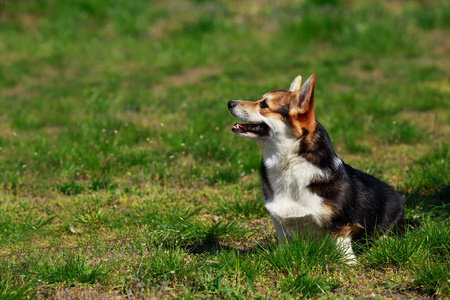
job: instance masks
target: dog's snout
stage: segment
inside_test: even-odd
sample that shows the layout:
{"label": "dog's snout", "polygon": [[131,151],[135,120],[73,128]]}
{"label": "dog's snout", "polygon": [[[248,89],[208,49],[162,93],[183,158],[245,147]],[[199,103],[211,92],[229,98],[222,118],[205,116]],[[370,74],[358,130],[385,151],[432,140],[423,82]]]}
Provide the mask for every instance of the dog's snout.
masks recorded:
{"label": "dog's snout", "polygon": [[228,104],[228,109],[232,109],[233,108],[237,105],[236,101],[229,101]]}

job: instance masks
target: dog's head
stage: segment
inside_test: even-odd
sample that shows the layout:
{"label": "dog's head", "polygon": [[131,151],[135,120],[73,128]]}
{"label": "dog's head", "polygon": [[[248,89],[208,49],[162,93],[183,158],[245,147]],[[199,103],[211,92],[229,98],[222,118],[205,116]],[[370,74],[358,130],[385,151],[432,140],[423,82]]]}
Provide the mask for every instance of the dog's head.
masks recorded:
{"label": "dog's head", "polygon": [[316,74],[312,74],[302,86],[301,83],[302,79],[301,76],[297,76],[292,83],[289,90],[275,90],[266,94],[259,100],[255,102],[243,101],[228,101],[229,113],[246,124],[235,124],[232,129],[233,134],[240,136],[256,140],[263,143],[274,138],[299,138],[315,130],[316,122],[313,105],[314,99],[314,87]]}

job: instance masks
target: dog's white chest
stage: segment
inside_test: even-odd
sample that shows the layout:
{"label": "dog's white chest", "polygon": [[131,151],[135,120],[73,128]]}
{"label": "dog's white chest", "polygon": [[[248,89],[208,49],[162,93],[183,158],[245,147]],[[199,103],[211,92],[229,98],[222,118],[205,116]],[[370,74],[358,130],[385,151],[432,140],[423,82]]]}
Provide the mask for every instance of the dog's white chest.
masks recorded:
{"label": "dog's white chest", "polygon": [[320,225],[324,216],[323,199],[316,194],[310,192],[307,187],[314,178],[322,178],[326,176],[323,171],[300,157],[296,156],[290,157],[289,156],[281,160],[266,158],[264,162],[266,169],[267,180],[270,185],[271,193],[264,201],[266,207],[272,216],[282,222],[294,219],[298,219],[306,217],[313,220]]}

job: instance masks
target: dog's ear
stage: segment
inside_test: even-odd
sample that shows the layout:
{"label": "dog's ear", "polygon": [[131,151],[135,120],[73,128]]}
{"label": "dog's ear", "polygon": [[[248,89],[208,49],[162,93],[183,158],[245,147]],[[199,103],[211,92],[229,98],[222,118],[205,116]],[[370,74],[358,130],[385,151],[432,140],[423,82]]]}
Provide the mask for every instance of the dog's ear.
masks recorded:
{"label": "dog's ear", "polygon": [[298,93],[300,91],[301,87],[302,78],[299,74],[293,81],[290,86],[289,91],[296,93]]}
{"label": "dog's ear", "polygon": [[316,74],[312,74],[303,85],[300,90],[297,94],[297,96],[294,100],[295,102],[293,107],[294,113],[300,113],[302,114],[307,112],[313,109],[314,95],[314,87],[316,78]]}

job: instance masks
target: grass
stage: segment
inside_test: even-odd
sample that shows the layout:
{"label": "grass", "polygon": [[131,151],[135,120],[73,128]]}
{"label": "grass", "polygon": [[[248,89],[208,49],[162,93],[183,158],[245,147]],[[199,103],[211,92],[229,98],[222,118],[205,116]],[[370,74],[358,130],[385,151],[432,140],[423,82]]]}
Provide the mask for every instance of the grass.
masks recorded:
{"label": "grass", "polygon": [[[449,259],[449,94],[450,8],[445,1],[378,2],[374,1],[278,1],[274,3],[231,1],[99,1],[95,0],[63,1],[43,0],[35,1],[0,1],[0,191],[0,299],[153,297],[160,298],[319,298],[366,297],[391,298],[450,297]],[[390,183],[403,195],[407,206],[406,215],[416,226],[407,228],[403,236],[378,240],[363,249],[356,266],[348,267],[336,251],[332,240],[325,236],[321,241],[305,238],[279,250],[271,223],[262,203],[258,173],[261,151],[255,143],[238,139],[229,132],[234,121],[226,109],[228,99],[256,100],[271,89],[287,88],[295,76],[317,73],[316,108],[318,119],[329,132],[336,151],[344,161]]]}

